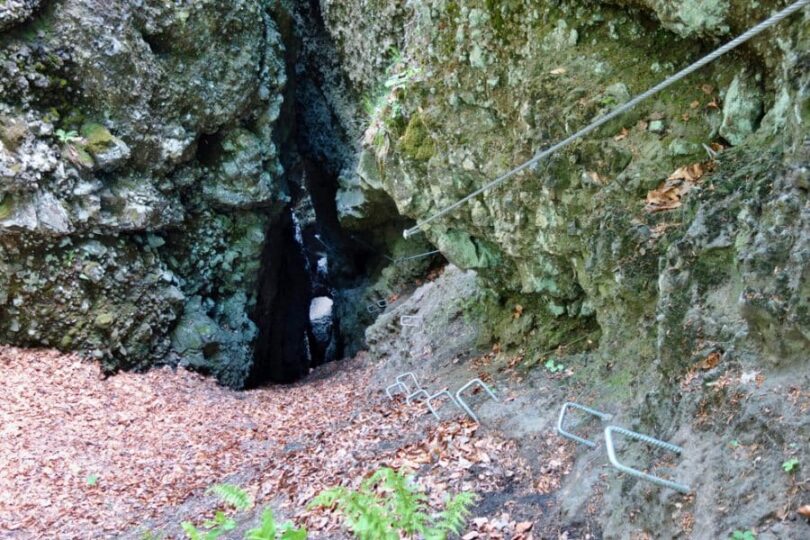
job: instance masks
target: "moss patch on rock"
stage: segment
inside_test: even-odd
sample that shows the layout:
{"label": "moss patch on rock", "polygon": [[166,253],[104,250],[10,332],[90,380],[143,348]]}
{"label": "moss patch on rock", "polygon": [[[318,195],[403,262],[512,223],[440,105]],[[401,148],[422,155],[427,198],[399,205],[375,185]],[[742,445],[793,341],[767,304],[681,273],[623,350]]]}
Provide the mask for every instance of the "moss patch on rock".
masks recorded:
{"label": "moss patch on rock", "polygon": [[403,153],[412,159],[419,161],[428,161],[436,152],[435,144],[428,131],[420,114],[416,114],[412,116],[400,141],[400,147]]}

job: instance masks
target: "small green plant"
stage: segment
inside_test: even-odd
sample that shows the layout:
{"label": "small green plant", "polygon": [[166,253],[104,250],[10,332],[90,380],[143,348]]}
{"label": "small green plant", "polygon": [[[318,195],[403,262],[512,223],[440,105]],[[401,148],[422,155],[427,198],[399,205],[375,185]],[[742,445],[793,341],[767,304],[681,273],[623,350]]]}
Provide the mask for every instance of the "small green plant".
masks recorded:
{"label": "small green plant", "polygon": [[562,364],[556,362],[554,358],[550,358],[544,363],[544,367],[551,373],[555,374],[561,372],[565,370],[565,366]]}
{"label": "small green plant", "polygon": [[99,480],[99,476],[95,474],[89,474],[85,479],[86,485],[92,487],[96,486],[97,485]]}
{"label": "small green plant", "polygon": [[[306,540],[307,532],[305,528],[297,529],[289,521],[278,527],[271,509],[264,509],[259,526],[246,532],[244,540]],[[217,510],[213,519],[205,521],[199,528],[192,523],[187,521],[180,525],[189,540],[217,540],[236,528],[236,521],[221,510]],[[245,511],[253,507],[253,500],[247,492],[237,486],[230,484],[217,484],[210,487],[207,491],[214,494],[225,504],[232,507],[238,511]]]}
{"label": "small green plant", "polygon": [[408,478],[390,468],[381,468],[361,483],[359,489],[353,490],[343,487],[337,487],[324,491],[311,502],[309,507],[336,507],[341,514],[348,529],[360,540],[399,540],[402,534],[412,536],[419,535],[428,540],[445,540],[450,533],[458,534],[464,525],[476,496],[471,493],[460,493],[447,502],[443,511],[435,517],[428,514],[427,496]]}
{"label": "small green plant", "polygon": [[260,526],[250,530],[246,533],[245,540],[275,540],[278,538],[281,540],[306,540],[307,536],[307,532],[305,528],[296,529],[293,524],[289,521],[283,524],[279,528],[276,523],[272,510],[266,508],[262,515]]}
{"label": "small green plant", "polygon": [[207,489],[208,492],[217,495],[222,502],[233,507],[237,510],[242,511],[248,510],[253,506],[253,502],[249,494],[237,486],[230,484],[216,484]]}
{"label": "small green plant", "polygon": [[235,520],[229,517],[222,511],[216,511],[214,519],[205,521],[202,526],[204,530],[200,530],[192,523],[187,521],[180,524],[182,528],[189,540],[216,540],[235,528],[236,524]]}
{"label": "small green plant", "polygon": [[[236,527],[236,522],[219,509],[213,519],[205,521],[201,526],[204,530],[200,529],[192,523],[188,521],[181,523],[182,528],[189,540],[216,540]],[[216,484],[206,491],[217,495],[224,504],[229,505],[240,511],[248,510],[253,504],[249,494],[237,486],[230,484]]]}
{"label": "small green plant", "polygon": [[799,460],[796,458],[792,458],[787,460],[782,463],[782,468],[786,473],[791,474],[795,472],[799,468],[800,464]]}
{"label": "small green plant", "polygon": [[749,530],[743,531],[739,530],[735,530],[730,537],[730,539],[735,540],[756,540],[757,536],[753,531]]}
{"label": "small green plant", "polygon": [[368,117],[368,124],[363,138],[364,144],[373,147],[379,160],[384,159],[391,147],[391,141],[398,139],[402,130],[407,123],[406,113],[403,109],[402,103],[411,88],[422,72],[419,67],[409,66],[398,49],[391,49],[389,53],[389,65],[386,71],[386,79],[369,90],[362,100],[364,109]]}
{"label": "small green plant", "polygon": [[57,138],[62,144],[71,144],[76,142],[80,142],[81,138],[77,132],[73,130],[67,131],[62,129],[58,129],[54,132]]}

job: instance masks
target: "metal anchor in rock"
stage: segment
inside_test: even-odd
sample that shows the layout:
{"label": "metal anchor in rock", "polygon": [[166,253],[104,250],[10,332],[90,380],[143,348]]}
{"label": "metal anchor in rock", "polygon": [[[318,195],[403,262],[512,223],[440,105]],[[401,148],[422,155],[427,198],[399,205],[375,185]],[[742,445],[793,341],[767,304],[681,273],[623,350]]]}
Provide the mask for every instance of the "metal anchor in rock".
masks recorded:
{"label": "metal anchor in rock", "polygon": [[567,402],[562,405],[556,426],[556,431],[560,436],[592,448],[596,447],[597,443],[581,437],[570,432],[565,429],[565,421],[568,410],[572,408],[576,409],[598,418],[603,422],[608,421],[612,419],[612,415],[572,402]]}
{"label": "metal anchor in rock", "polygon": [[479,378],[475,378],[467,383],[458,390],[455,394],[456,399],[459,405],[476,423],[480,423],[478,417],[464,400],[461,395],[465,390],[475,385],[481,386],[494,401],[499,402],[499,400],[489,387]]}

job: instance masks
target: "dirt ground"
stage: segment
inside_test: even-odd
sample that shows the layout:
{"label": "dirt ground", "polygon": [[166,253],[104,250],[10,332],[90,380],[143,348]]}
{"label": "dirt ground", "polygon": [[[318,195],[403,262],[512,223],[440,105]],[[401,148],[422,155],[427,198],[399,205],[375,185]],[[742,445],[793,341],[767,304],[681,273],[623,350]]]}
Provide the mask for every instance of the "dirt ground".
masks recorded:
{"label": "dirt ground", "polygon": [[213,380],[182,370],[158,369],[145,374],[123,373],[104,380],[94,364],[52,351],[0,348],[0,426],[0,538],[140,538],[148,531],[170,538],[180,536],[179,523],[184,520],[199,522],[216,508],[216,501],[204,492],[211,484],[228,481],[246,488],[256,500],[255,512],[239,518],[241,530],[253,524],[261,508],[270,506],[280,515],[307,526],[312,538],[346,538],[337,517],[326,512],[305,510],[306,502],[323,489],[337,484],[354,485],[382,464],[412,471],[436,508],[447,494],[467,490],[480,496],[464,538],[588,538],[587,534],[572,536],[553,526],[556,513],[553,493],[569,466],[569,454],[561,444],[545,448],[554,464],[537,476],[513,440],[457,415],[437,423],[422,404],[406,405],[402,399],[388,400],[379,388],[369,388],[370,375],[378,369],[362,357],[322,367],[300,384],[237,393],[219,386]]}

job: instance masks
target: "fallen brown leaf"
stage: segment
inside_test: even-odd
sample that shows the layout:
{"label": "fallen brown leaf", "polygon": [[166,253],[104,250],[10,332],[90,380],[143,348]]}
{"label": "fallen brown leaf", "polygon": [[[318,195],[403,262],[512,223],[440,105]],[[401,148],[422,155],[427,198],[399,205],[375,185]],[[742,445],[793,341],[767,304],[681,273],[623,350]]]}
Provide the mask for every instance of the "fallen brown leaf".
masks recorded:
{"label": "fallen brown leaf", "polygon": [[704,370],[709,370],[714,368],[720,363],[721,355],[719,352],[716,351],[711,353],[702,361],[697,366]]}
{"label": "fallen brown leaf", "polygon": [[803,517],[810,518],[810,504],[806,504],[808,505],[803,505],[802,507],[798,508],[797,513],[803,516]]}
{"label": "fallen brown leaf", "polygon": [[649,191],[646,199],[646,210],[649,212],[655,212],[674,209],[680,207],[682,198],[697,184],[705,173],[705,169],[703,163],[696,163],[676,169],[657,189]]}

